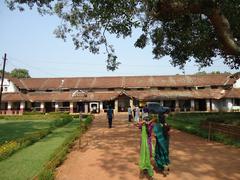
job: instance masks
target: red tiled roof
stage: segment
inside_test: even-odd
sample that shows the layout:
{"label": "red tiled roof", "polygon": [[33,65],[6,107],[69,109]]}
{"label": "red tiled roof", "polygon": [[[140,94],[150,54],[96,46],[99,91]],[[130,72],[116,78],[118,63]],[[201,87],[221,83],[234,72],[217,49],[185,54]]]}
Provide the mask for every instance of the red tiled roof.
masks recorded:
{"label": "red tiled roof", "polygon": [[3,93],[2,96],[2,101],[6,102],[9,101],[27,101],[28,99],[27,95],[20,93]]}
{"label": "red tiled roof", "polygon": [[32,101],[30,102],[39,101],[45,102],[76,101],[99,101],[114,100],[120,95],[124,94],[132,98],[135,98],[141,100],[149,100],[147,101],[156,100],[179,99],[210,99],[233,98],[240,98],[240,89],[233,89],[228,91],[219,89],[202,89],[198,90],[153,90],[131,91],[121,91],[99,92],[76,93],[70,92],[31,92],[27,94],[17,93],[3,93],[3,101]]}
{"label": "red tiled roof", "polygon": [[167,87],[185,87],[202,86],[206,86],[225,85],[232,85],[234,82],[234,80],[229,78],[229,75],[225,74],[213,74],[209,75],[185,75],[165,76],[155,76],[153,77],[154,81],[153,82],[152,87],[156,86]]}
{"label": "red tiled roof", "polygon": [[143,100],[153,100],[172,99],[219,99],[223,97],[224,95],[224,93],[219,89],[204,89],[200,90],[164,90],[146,91],[129,91],[126,93],[138,99]]}
{"label": "red tiled roof", "polygon": [[31,102],[37,101],[37,102],[41,101],[48,102],[67,101],[71,101],[71,94],[73,93],[67,92],[30,92],[32,93],[28,93],[28,97]]}
{"label": "red tiled roof", "polygon": [[226,93],[224,97],[227,98],[240,98],[240,88],[233,88],[227,92]]}
{"label": "red tiled roof", "polygon": [[182,87],[205,86],[216,86],[231,85],[237,80],[233,78],[229,78],[229,75],[225,74],[218,74],[216,75],[186,75],[164,76],[129,76],[107,77],[90,77],[58,78],[34,78],[20,79],[22,85],[19,85],[23,88],[40,90],[53,89],[65,88],[74,89],[78,89],[101,88],[135,88],[158,87]]}

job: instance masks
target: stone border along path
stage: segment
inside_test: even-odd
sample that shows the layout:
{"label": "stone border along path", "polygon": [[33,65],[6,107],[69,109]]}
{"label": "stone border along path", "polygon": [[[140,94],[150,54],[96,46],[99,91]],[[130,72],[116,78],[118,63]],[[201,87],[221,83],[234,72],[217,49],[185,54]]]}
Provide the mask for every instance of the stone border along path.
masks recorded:
{"label": "stone border along path", "polygon": [[[127,124],[127,115],[117,115],[113,121],[113,128],[111,129],[107,128],[107,123],[106,116],[97,115],[92,126],[82,139],[82,148],[78,150],[77,145],[68,156],[66,160],[56,171],[56,180],[127,180],[148,179],[145,177],[140,177],[138,165],[139,155],[139,149],[140,131],[131,124]],[[222,180],[240,180],[240,149],[217,143],[207,142],[205,139],[176,130],[171,130],[170,159],[171,157],[171,169],[170,174],[165,177],[161,174],[155,171],[154,174],[154,179],[179,180]]]}

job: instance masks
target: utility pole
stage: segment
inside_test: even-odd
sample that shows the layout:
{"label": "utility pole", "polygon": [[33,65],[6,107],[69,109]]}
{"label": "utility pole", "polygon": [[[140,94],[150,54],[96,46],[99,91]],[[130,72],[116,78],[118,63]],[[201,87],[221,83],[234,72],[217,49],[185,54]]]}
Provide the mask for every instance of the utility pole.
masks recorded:
{"label": "utility pole", "polygon": [[1,108],[2,102],[2,98],[3,84],[5,72],[5,66],[7,58],[6,56],[7,56],[5,52],[3,59],[3,67],[2,71],[1,80],[0,95],[0,110]]}

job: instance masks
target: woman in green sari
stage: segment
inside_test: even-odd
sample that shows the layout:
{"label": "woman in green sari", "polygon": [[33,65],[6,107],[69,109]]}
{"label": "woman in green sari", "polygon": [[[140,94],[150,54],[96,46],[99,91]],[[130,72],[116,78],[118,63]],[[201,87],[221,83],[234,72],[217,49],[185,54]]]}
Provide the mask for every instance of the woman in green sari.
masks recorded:
{"label": "woman in green sari", "polygon": [[152,124],[151,122],[143,120],[144,121],[139,122],[139,127],[141,130],[141,140],[140,153],[139,166],[142,173],[144,172],[142,171],[147,171],[148,175],[151,177],[153,177],[153,168],[151,164],[151,150],[152,150],[149,143],[149,135],[151,139]]}
{"label": "woman in green sari", "polygon": [[158,120],[155,124],[153,128],[154,133],[156,137],[155,154],[154,158],[157,169],[163,172],[167,170],[168,172],[169,170],[169,166],[170,162],[169,157],[169,127],[165,121],[165,119],[168,115],[169,111],[167,109],[163,114],[159,114],[158,116]]}

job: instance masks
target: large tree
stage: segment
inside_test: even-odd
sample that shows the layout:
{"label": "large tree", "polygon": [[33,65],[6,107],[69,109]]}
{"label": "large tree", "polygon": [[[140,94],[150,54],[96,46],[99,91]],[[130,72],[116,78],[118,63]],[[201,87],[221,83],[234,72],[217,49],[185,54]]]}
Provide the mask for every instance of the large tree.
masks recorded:
{"label": "large tree", "polygon": [[110,34],[115,34],[117,38],[131,36],[133,28],[140,28],[142,33],[135,44],[136,47],[143,48],[151,42],[154,49],[152,51],[154,58],[159,59],[164,56],[170,56],[172,65],[183,68],[186,63],[193,59],[201,67],[210,66],[215,58],[223,58],[224,63],[228,65],[232,68],[239,69],[240,65],[240,0],[141,0],[64,0],[6,0],[10,9],[18,8],[22,11],[26,3],[31,9],[35,5],[42,14],[46,13],[55,14],[60,17],[63,21],[55,31],[56,36],[65,40],[70,35],[76,48],[88,49],[91,53],[99,53],[101,45],[108,54],[107,63],[108,70],[115,70],[119,64],[115,55],[113,46],[108,44],[107,37]]}
{"label": "large tree", "polygon": [[17,68],[13,69],[10,73],[11,78],[12,77],[21,78],[30,78],[30,76],[28,70],[24,69],[15,69]]}

